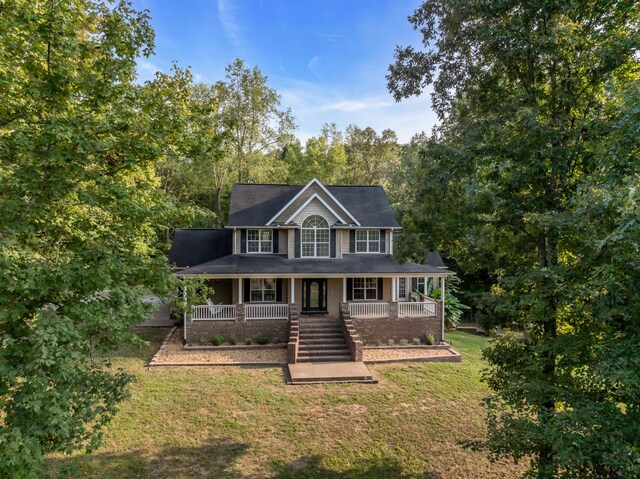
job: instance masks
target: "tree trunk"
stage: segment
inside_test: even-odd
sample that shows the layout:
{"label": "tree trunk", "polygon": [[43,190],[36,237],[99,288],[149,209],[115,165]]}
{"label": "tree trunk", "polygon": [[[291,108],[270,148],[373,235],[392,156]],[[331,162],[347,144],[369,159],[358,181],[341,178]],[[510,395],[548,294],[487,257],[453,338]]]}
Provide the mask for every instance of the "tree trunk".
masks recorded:
{"label": "tree trunk", "polygon": [[[541,402],[538,417],[540,424],[543,428],[552,419],[555,408],[555,395],[553,391],[556,381],[555,375],[556,357],[553,344],[557,337],[557,309],[558,303],[555,293],[551,295],[548,311],[548,315],[543,324],[543,341],[545,345],[545,351],[541,354],[542,362],[542,371],[547,387],[546,396]],[[542,232],[539,238],[538,252],[540,260],[540,267],[545,268],[557,265],[557,231],[552,227]],[[554,458],[553,443],[547,438],[541,441],[538,453],[538,479],[553,479],[556,475],[556,464]]]}

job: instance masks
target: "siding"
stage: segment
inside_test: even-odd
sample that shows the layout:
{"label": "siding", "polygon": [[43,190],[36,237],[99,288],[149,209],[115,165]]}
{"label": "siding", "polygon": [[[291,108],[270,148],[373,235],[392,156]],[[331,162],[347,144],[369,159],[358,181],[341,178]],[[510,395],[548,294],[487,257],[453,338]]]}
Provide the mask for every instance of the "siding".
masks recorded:
{"label": "siding", "polygon": [[275,233],[279,235],[278,238],[278,249],[277,253],[282,254],[288,254],[289,247],[288,242],[288,230],[274,230]]}
{"label": "siding", "polygon": [[330,226],[334,224],[337,220],[337,219],[321,202],[315,199],[305,207],[292,221],[297,224],[301,225],[305,218],[311,215],[319,215],[325,218],[328,222]]}
{"label": "siding", "polygon": [[295,257],[295,230],[293,229],[289,229],[288,231],[287,229],[288,236],[287,234],[288,239],[287,244],[287,254],[289,259],[291,259]]}
{"label": "siding", "polygon": [[342,230],[342,244],[341,246],[342,254],[346,254],[350,253],[350,230]]}

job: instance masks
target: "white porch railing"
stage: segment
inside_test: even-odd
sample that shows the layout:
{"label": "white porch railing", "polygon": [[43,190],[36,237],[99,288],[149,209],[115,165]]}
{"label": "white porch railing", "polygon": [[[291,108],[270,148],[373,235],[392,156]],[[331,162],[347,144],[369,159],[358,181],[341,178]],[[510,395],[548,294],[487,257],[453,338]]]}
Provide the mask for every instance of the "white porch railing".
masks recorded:
{"label": "white porch railing", "polygon": [[399,302],[398,305],[398,316],[405,317],[413,317],[436,316],[436,302]]}
{"label": "white porch railing", "polygon": [[352,318],[369,318],[388,317],[389,313],[389,302],[353,302],[349,304],[349,313]]}
{"label": "white porch railing", "polygon": [[196,305],[192,307],[191,318],[193,320],[236,320],[236,305]]}
{"label": "white porch railing", "polygon": [[288,304],[245,304],[244,308],[245,310],[245,319],[248,320],[273,319],[289,319],[289,308]]}

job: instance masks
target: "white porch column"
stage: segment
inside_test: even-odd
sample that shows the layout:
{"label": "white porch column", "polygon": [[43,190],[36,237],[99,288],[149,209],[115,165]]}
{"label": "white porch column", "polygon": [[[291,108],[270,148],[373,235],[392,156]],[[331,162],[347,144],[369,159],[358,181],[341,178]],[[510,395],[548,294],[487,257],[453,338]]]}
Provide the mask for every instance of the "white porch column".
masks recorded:
{"label": "white porch column", "polygon": [[290,299],[289,303],[295,303],[295,278],[290,278]]}
{"label": "white porch column", "polygon": [[343,282],[342,301],[344,303],[346,303],[347,299],[347,278],[345,277],[343,277]]}
{"label": "white porch column", "polygon": [[392,302],[396,302],[397,300],[397,279],[396,277],[392,277],[392,284],[391,289],[392,287],[392,293],[391,298],[392,296]]}
{"label": "white porch column", "polygon": [[424,292],[423,290],[425,300],[428,294],[427,288],[428,286],[428,278],[426,275],[424,278]]}
{"label": "white porch column", "polygon": [[243,296],[244,298],[243,289],[243,280],[244,279],[240,278],[238,280],[238,303],[241,304],[243,303]]}
{"label": "white porch column", "polygon": [[442,312],[442,328],[441,341],[444,341],[445,323],[445,277],[441,277],[441,290]]}

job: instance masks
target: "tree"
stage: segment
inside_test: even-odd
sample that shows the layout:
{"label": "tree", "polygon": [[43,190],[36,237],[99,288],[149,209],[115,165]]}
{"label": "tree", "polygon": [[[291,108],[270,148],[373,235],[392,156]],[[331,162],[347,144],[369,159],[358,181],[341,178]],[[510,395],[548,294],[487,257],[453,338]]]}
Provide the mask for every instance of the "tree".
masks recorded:
{"label": "tree", "polygon": [[[147,14],[134,11],[126,1],[110,4],[87,0],[34,2],[23,0],[5,0],[0,7],[0,245],[0,477],[39,478],[43,455],[53,451],[67,453],[82,448],[91,451],[99,444],[100,432],[116,411],[131,378],[122,372],[110,369],[106,354],[124,341],[137,341],[129,326],[145,319],[150,311],[140,300],[140,288],[148,288],[162,295],[173,285],[165,256],[155,249],[156,228],[164,223],[165,200],[153,171],[153,162],[170,149],[164,139],[174,126],[152,113],[162,107],[148,103],[153,99],[136,83],[136,57],[151,55],[154,39]],[[169,102],[160,95],[155,100],[168,108]]]}
{"label": "tree", "polygon": [[[488,403],[489,433],[483,445],[493,456],[509,455],[517,460],[531,458],[530,473],[540,477],[635,477],[640,475],[637,394],[637,382],[631,373],[638,365],[637,332],[620,320],[636,315],[637,288],[622,301],[602,283],[603,271],[622,273],[613,257],[594,253],[593,237],[604,243],[620,226],[621,212],[601,208],[597,222],[605,227],[584,229],[584,191],[593,192],[593,181],[600,171],[616,170],[614,160],[599,165],[601,152],[620,127],[610,107],[620,102],[620,86],[638,81],[639,7],[636,1],[550,1],[539,4],[519,0],[458,2],[451,0],[425,1],[409,19],[423,36],[424,52],[410,47],[398,48],[387,79],[396,100],[421,93],[427,85],[433,85],[432,103],[442,122],[424,150],[423,163],[434,162],[429,171],[439,171],[441,193],[448,201],[435,209],[450,208],[455,228],[444,234],[457,236],[459,243],[453,252],[459,264],[485,271],[492,288],[478,304],[487,308],[489,324],[518,327],[525,335],[508,335],[492,344],[485,353],[490,365],[485,378],[495,394]],[[597,351],[611,352],[619,346],[629,357],[617,363],[620,368],[615,381],[605,376],[613,364]],[[434,187],[429,185],[416,194],[432,194]],[[622,174],[637,176],[638,164]],[[632,251],[622,248],[627,259]]]}
{"label": "tree", "polygon": [[226,80],[215,83],[220,104],[220,111],[224,118],[226,126],[230,132],[229,153],[236,161],[239,182],[250,181],[266,166],[260,162],[270,153],[278,150],[293,141],[292,133],[296,126],[292,115],[289,109],[284,110],[280,108],[280,96],[267,85],[267,77],[263,75],[257,67],[250,69],[245,66],[243,60],[237,59],[226,68]]}
{"label": "tree", "polygon": [[346,132],[346,150],[349,167],[346,173],[345,180],[347,184],[381,185],[386,186],[399,162],[400,148],[397,142],[397,137],[394,131],[385,128],[379,136],[370,126],[362,129],[355,125],[348,125]]}
{"label": "tree", "polygon": [[288,147],[285,157],[289,173],[288,177],[289,183],[306,183],[314,177],[327,184],[339,183],[345,175],[347,160],[342,134],[334,123],[323,125],[319,136],[309,138],[306,143],[304,153],[299,152],[299,143],[297,147],[298,151]]}

